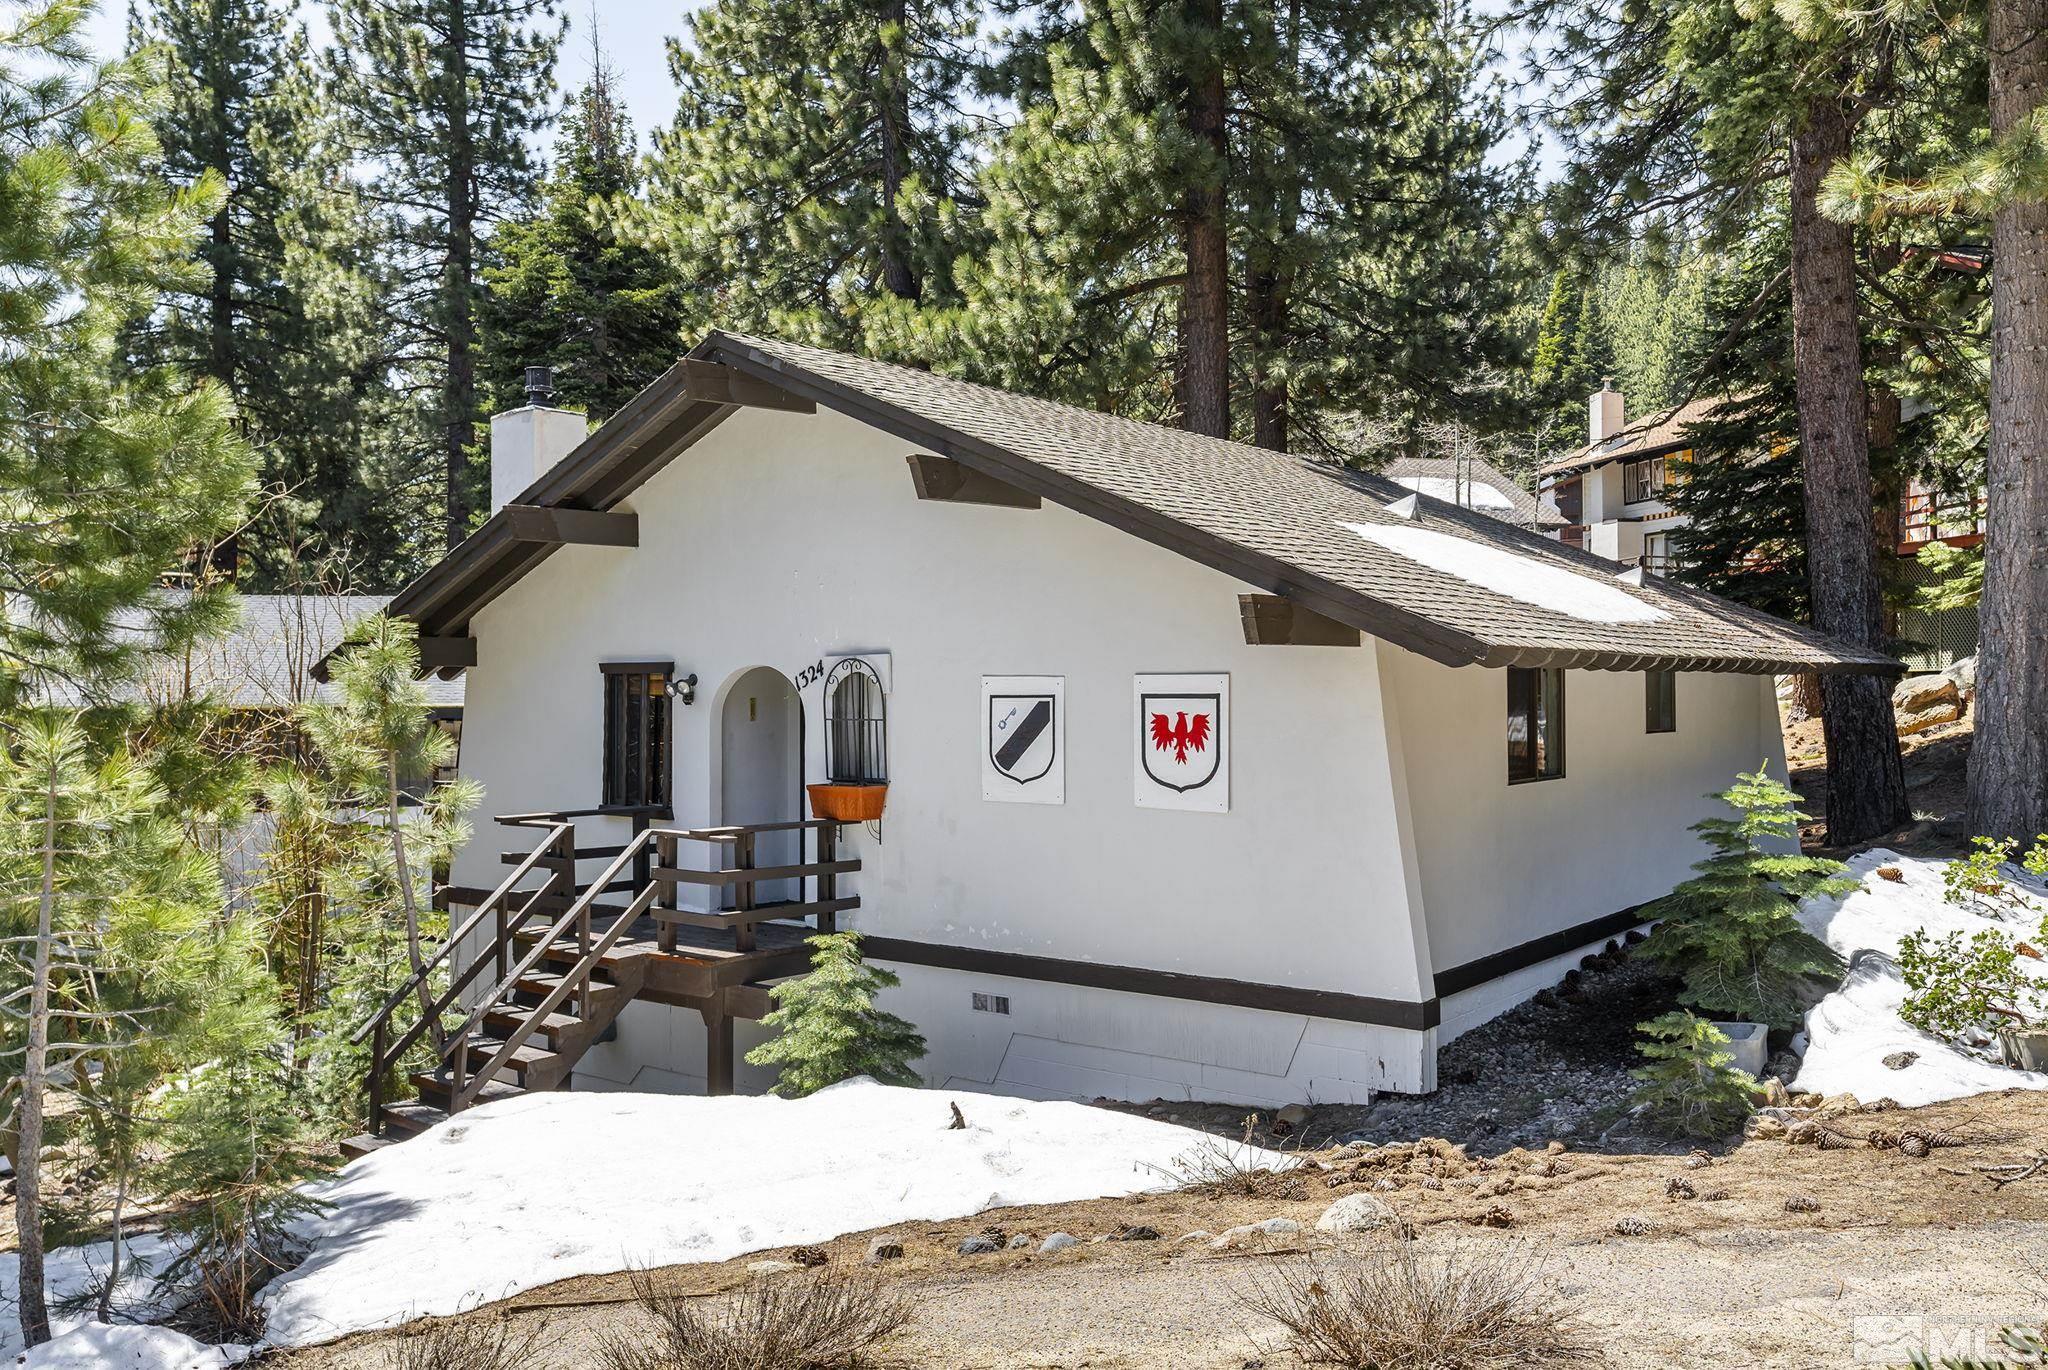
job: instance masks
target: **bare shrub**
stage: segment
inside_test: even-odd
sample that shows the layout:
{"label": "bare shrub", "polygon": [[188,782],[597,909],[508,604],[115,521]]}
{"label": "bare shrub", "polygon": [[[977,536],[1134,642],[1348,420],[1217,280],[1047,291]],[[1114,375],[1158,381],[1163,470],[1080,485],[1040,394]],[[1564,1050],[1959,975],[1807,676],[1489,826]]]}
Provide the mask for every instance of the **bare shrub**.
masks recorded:
{"label": "bare shrub", "polygon": [[1287,1153],[1278,1165],[1273,1165],[1264,1150],[1253,1143],[1257,1114],[1246,1117],[1242,1137],[1233,1143],[1212,1136],[1203,1138],[1189,1151],[1175,1157],[1167,1166],[1146,1165],[1177,1189],[1210,1198],[1300,1199],[1308,1194],[1300,1157]]}
{"label": "bare shrub", "polygon": [[845,1370],[865,1364],[864,1353],[912,1319],[910,1302],[887,1292],[880,1278],[863,1272],[798,1274],[758,1279],[730,1296],[714,1299],[692,1298],[659,1290],[649,1273],[637,1270],[631,1277],[636,1301],[657,1323],[653,1338],[609,1336],[600,1347],[599,1362],[609,1370]]}
{"label": "bare shrub", "polygon": [[1388,1240],[1358,1260],[1339,1264],[1317,1259],[1277,1266],[1239,1297],[1245,1307],[1279,1322],[1289,1333],[1294,1351],[1306,1361],[1375,1370],[1501,1370],[1596,1363],[1600,1355],[1585,1338],[1578,1305],[1548,1283],[1541,1258],[1524,1245],[1508,1243],[1458,1244],[1440,1256],[1424,1256],[1411,1241]]}
{"label": "bare shrub", "polygon": [[404,1333],[393,1349],[392,1370],[527,1370],[537,1364],[548,1325],[545,1320],[519,1325],[505,1317],[478,1314],[443,1320],[424,1321]]}

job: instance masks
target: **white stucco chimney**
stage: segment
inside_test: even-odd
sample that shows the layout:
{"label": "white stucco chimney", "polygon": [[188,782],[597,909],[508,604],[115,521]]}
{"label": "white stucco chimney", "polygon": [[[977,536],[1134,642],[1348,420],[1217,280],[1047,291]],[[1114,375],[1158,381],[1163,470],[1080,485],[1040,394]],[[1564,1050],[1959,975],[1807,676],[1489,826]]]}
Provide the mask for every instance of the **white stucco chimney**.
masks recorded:
{"label": "white stucco chimney", "polygon": [[1611,379],[1603,377],[1602,388],[1589,398],[1589,443],[1597,444],[1619,432],[1624,425],[1624,397],[1613,388]]}
{"label": "white stucco chimney", "polygon": [[514,500],[536,480],[577,447],[589,433],[586,415],[553,407],[555,395],[550,367],[528,367],[526,371],[527,405],[491,417],[491,507],[493,514]]}

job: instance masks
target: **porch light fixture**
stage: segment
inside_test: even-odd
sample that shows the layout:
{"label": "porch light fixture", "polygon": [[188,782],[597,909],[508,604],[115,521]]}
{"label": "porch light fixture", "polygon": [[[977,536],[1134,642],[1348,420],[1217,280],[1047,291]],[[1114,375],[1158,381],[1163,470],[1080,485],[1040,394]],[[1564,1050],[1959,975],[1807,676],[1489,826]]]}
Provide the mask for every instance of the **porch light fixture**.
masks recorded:
{"label": "porch light fixture", "polygon": [[695,702],[698,677],[694,672],[678,679],[672,678],[670,684],[670,694],[686,707]]}

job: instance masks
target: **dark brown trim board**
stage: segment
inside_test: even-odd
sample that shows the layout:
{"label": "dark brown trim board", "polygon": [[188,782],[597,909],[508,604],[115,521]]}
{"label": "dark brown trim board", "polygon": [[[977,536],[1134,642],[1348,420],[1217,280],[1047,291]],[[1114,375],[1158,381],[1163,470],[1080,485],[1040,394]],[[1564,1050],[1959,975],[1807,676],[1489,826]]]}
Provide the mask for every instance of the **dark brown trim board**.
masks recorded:
{"label": "dark brown trim board", "polygon": [[638,522],[635,514],[514,503],[505,505],[502,512],[513,540],[520,542],[561,545],[572,544],[629,547],[638,547]]}
{"label": "dark brown trim board", "polygon": [[1433,987],[1439,999],[1468,990],[1603,939],[1617,936],[1645,923],[1645,905],[1636,905],[1435,973]]}
{"label": "dark brown trim board", "polygon": [[1357,628],[1329,618],[1281,596],[1241,594],[1237,597],[1246,645],[1360,646],[1363,637]]}
{"label": "dark brown trim board", "polygon": [[907,459],[917,497],[922,500],[976,504],[1034,510],[1043,506],[1040,497],[994,478],[949,458],[913,452]]}
{"label": "dark brown trim board", "polygon": [[861,938],[863,954],[872,959],[1047,983],[1065,984],[1414,1030],[1430,1029],[1439,1023],[1438,1001],[1408,1002],[1338,992],[1046,957],[871,935]]}

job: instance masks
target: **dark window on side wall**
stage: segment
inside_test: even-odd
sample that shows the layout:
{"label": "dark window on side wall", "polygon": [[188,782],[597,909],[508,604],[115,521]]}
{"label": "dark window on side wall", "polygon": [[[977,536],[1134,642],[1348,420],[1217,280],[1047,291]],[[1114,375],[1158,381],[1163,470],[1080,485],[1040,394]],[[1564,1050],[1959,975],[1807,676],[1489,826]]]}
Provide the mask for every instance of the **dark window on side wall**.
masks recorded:
{"label": "dark window on side wall", "polygon": [[673,670],[672,663],[609,663],[602,665],[604,692],[604,762],[602,806],[616,808],[665,807],[670,803],[671,745],[669,683]]}
{"label": "dark window on side wall", "polygon": [[1556,778],[1564,775],[1564,670],[1509,668],[1507,672],[1508,775],[1510,783]]}
{"label": "dark window on side wall", "polygon": [[1676,731],[1676,672],[1671,670],[1653,670],[1645,673],[1646,695],[1645,731],[1649,733],[1667,733]]}

